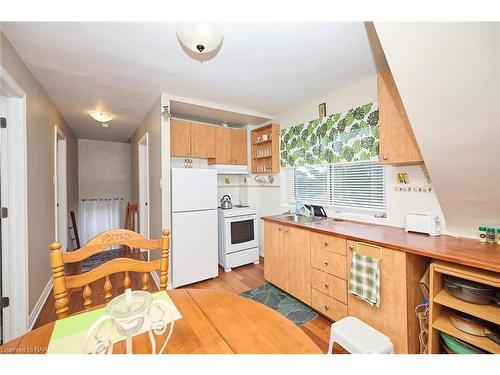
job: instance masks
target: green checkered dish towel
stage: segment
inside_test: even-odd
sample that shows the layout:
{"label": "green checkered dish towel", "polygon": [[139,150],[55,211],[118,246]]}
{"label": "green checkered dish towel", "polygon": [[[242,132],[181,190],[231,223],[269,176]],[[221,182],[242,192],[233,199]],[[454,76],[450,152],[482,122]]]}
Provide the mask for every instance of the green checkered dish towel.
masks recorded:
{"label": "green checkered dish towel", "polygon": [[351,271],[349,283],[349,292],[359,298],[372,305],[379,307],[380,305],[380,259],[359,254],[357,251],[353,251],[352,254]]}

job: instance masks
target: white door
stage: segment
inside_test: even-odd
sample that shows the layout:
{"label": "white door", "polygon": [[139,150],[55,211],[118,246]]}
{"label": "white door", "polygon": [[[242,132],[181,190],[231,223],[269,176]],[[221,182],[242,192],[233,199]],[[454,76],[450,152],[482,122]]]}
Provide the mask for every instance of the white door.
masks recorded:
{"label": "white door", "polygon": [[139,163],[138,167],[139,181],[139,232],[143,235],[149,238],[150,236],[150,230],[149,199],[149,151],[148,132],[138,141],[138,159]]}
{"label": "white door", "polygon": [[67,251],[68,241],[68,222],[67,199],[66,153],[66,145],[67,139],[63,132],[55,125],[54,148],[54,158],[55,162],[54,166],[55,208],[55,240],[61,242],[63,251]]}
{"label": "white door", "polygon": [[217,219],[217,210],[208,210],[206,211],[200,211],[176,213],[172,214],[172,283],[174,288],[218,276],[218,242]]}
{"label": "white door", "polygon": [[27,195],[27,162],[26,153],[27,149],[26,126],[26,94],[0,65],[0,117],[4,118],[0,131],[0,206],[7,210],[2,210],[3,217],[0,221],[0,295],[9,298],[8,306],[0,310],[0,341],[8,341],[25,333],[29,329],[28,306],[28,231],[27,226],[28,218]]}
{"label": "white door", "polygon": [[[8,295],[5,284],[5,291],[4,288],[4,282],[2,281],[5,276],[6,280],[9,277],[7,263],[3,253],[8,248],[7,243],[7,227],[8,221],[0,213],[0,300],[4,295]],[[5,181],[7,162],[5,150],[7,146],[6,139],[7,141],[7,128],[3,129],[0,129],[0,207],[7,207],[5,203],[5,192],[2,192],[2,181]],[[9,327],[8,322],[9,315],[3,313],[4,308],[0,307],[0,346],[3,342],[4,334],[4,325],[7,329]],[[0,116],[3,122],[7,122],[7,98],[3,96],[0,96]],[[4,267],[6,272],[2,271]]]}

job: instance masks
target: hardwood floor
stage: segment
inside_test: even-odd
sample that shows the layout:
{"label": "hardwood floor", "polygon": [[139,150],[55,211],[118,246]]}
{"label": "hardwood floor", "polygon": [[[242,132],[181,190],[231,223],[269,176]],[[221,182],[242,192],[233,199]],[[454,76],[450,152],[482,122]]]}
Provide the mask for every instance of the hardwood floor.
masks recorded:
{"label": "hardwood floor", "polygon": [[[189,285],[181,288],[212,289],[216,289],[238,294],[247,290],[260,286],[265,283],[264,276],[264,260],[262,257],[258,265],[252,264],[232,269],[232,272],[227,273],[219,266],[219,277]],[[320,315],[318,317],[300,327],[316,344],[324,353],[327,353],[330,329],[332,321]],[[35,324],[34,329],[57,319],[56,318],[53,296],[51,292]],[[70,314],[83,310],[83,299],[81,290],[73,290],[69,297]],[[100,280],[90,285],[93,292],[93,301],[95,305],[105,304],[103,288],[104,281]],[[113,296],[123,292],[123,275],[119,274],[111,276],[111,281],[113,285]],[[142,285],[139,274],[131,273],[132,289],[140,289]],[[150,276],[150,291],[154,291],[158,290]]]}

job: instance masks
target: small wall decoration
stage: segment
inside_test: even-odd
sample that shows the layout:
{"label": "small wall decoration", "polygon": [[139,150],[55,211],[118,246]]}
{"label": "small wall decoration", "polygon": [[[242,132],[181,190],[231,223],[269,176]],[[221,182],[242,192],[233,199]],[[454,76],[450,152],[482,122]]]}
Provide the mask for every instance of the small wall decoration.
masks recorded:
{"label": "small wall decoration", "polygon": [[326,103],[321,103],[319,106],[319,118],[322,118],[326,116]]}
{"label": "small wall decoration", "polygon": [[400,184],[408,184],[409,182],[409,177],[407,172],[402,172],[397,174],[397,183]]}
{"label": "small wall decoration", "polygon": [[224,184],[230,184],[230,178],[228,177],[224,177]]}

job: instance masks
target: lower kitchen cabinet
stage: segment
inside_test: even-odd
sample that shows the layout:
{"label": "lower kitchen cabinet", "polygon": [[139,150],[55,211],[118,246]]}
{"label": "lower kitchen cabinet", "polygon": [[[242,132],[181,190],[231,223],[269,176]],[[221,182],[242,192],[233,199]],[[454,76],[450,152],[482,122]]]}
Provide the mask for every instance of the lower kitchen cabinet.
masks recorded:
{"label": "lower kitchen cabinet", "polygon": [[[353,241],[335,236],[265,220],[264,225],[264,273],[265,279],[307,304],[320,313],[335,321],[348,316],[355,316],[389,337],[393,343],[396,353],[419,353],[419,327],[414,308],[423,301],[419,283],[429,264],[430,259],[401,251],[384,248],[372,244]],[[380,265],[381,275],[381,300],[380,307],[373,306],[349,293],[348,288],[352,254],[353,250],[372,257],[382,257]]]}
{"label": "lower kitchen cabinet", "polygon": [[343,279],[337,277],[313,268],[311,271],[311,287],[347,305],[347,281]]}
{"label": "lower kitchen cabinet", "polygon": [[311,304],[314,309],[320,312],[324,315],[335,321],[339,320],[347,316],[347,312],[348,310],[347,305],[329,296],[314,289],[312,289],[312,302]]}
{"label": "lower kitchen cabinet", "polygon": [[286,266],[284,253],[282,247],[282,226],[269,222],[264,222],[264,256],[265,254],[264,278],[280,288],[285,290],[285,276],[286,272],[285,267]]}
{"label": "lower kitchen cabinet", "polygon": [[282,227],[283,239],[282,246],[286,261],[285,264],[286,269],[285,280],[286,291],[306,303],[311,305],[311,282],[310,249],[310,232],[305,230],[291,227]]}
{"label": "lower kitchen cabinet", "polygon": [[[418,335],[419,331],[418,321],[415,312],[415,308],[422,300],[419,282],[429,263],[429,259],[407,253],[348,240],[348,248],[351,252],[356,249],[359,253],[373,257],[381,257],[380,266],[381,288],[380,292],[381,298],[380,307],[373,306],[349,293],[348,296],[348,315],[356,317],[388,336],[393,343],[396,353],[419,353]],[[351,257],[348,253],[348,270],[351,266]]]}
{"label": "lower kitchen cabinet", "polygon": [[264,229],[265,250],[264,248],[265,258],[264,277],[268,281],[274,284],[305,303],[311,305],[311,293],[310,246],[310,232],[305,230],[273,223],[265,222]]}
{"label": "lower kitchen cabinet", "polygon": [[312,267],[320,270],[343,279],[346,279],[347,275],[346,261],[346,257],[326,250],[318,249],[311,249],[311,263]]}

